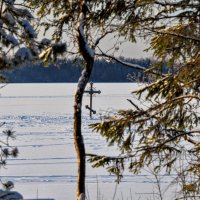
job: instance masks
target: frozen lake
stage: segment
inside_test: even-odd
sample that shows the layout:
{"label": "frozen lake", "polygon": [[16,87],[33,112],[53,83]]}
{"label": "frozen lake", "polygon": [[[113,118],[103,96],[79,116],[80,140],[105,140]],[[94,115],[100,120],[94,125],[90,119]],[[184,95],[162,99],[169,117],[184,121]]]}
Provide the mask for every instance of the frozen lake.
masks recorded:
{"label": "frozen lake", "polygon": [[[8,161],[7,169],[1,169],[0,173],[2,180],[12,180],[15,184],[15,190],[19,191],[25,198],[54,198],[57,200],[74,200],[76,192],[77,161],[73,142],[73,96],[76,88],[76,84],[64,83],[66,84],[10,84],[0,90],[0,122],[6,122],[5,126],[1,127],[1,131],[6,128],[10,128],[14,130],[17,138],[11,144],[17,146],[20,152],[19,157]],[[83,105],[83,132],[87,153],[113,154],[117,151],[112,147],[107,147],[106,142],[97,134],[92,133],[88,128],[88,124],[99,121],[101,115],[106,112],[124,108],[131,108],[130,104],[126,99],[135,97],[130,93],[139,86],[133,83],[124,83],[112,84],[98,83],[93,85],[97,90],[101,90],[101,95],[97,94],[93,101],[94,109],[98,112],[91,120],[89,117],[89,112],[85,109],[85,105],[89,104],[89,98],[85,93]],[[144,173],[140,175],[134,175],[127,173],[121,183],[117,187],[115,200],[122,199],[129,200],[127,199],[142,200],[149,199],[155,189],[153,177],[149,173]],[[87,166],[87,175],[86,186],[90,200],[94,200],[99,196],[98,200],[112,200],[113,198],[116,185],[114,176],[109,175],[104,169],[92,169],[89,163]],[[166,185],[171,181],[171,177],[164,176],[163,181],[163,192]]]}

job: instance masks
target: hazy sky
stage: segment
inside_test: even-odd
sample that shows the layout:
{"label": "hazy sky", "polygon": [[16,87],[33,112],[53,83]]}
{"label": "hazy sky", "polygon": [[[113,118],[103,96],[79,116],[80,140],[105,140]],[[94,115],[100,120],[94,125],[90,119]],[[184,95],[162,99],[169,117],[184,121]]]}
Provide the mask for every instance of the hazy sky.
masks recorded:
{"label": "hazy sky", "polygon": [[[137,43],[132,43],[124,39],[122,43],[116,46],[119,47],[119,50],[113,55],[118,56],[122,56],[132,58],[147,58],[152,57],[152,52],[145,52],[144,50],[148,48],[148,44],[143,42],[142,40],[138,39]],[[112,36],[110,36],[100,43],[100,46],[104,51],[105,52],[113,47],[113,44],[116,42],[114,37]],[[112,50],[107,53],[111,55],[112,55],[113,50]]]}
{"label": "hazy sky", "polygon": [[[122,56],[132,58],[147,58],[152,57],[152,53],[150,52],[144,52],[144,48],[145,49],[149,46],[140,40],[137,40],[139,41],[135,44],[128,42],[129,41],[122,43],[119,47],[119,51],[114,55],[117,56]],[[103,41],[102,41],[100,45],[103,50],[106,51],[111,48],[112,48],[114,43],[115,43],[114,38],[115,37],[111,36],[109,37]],[[39,35],[39,38],[43,38],[42,33],[43,35],[43,31],[41,31]],[[46,38],[51,38],[51,34],[52,34],[50,31],[49,37]],[[18,0],[18,2],[23,2],[22,0]],[[112,53],[111,51],[107,53],[109,53],[109,54],[113,54]]]}
{"label": "hazy sky", "polygon": [[135,44],[128,42],[124,43],[121,47],[121,50],[119,50],[119,56],[120,54],[123,55],[124,57],[135,58],[143,58],[152,57],[152,56],[151,52],[147,52],[143,51],[147,48],[147,44],[146,46],[142,41],[139,41]]}

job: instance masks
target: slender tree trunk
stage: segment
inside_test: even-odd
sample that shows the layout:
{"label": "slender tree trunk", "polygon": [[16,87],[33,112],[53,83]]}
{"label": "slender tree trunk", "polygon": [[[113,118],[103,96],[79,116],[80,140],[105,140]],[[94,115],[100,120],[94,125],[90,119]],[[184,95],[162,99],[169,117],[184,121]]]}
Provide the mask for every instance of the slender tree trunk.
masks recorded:
{"label": "slender tree trunk", "polygon": [[85,147],[81,129],[82,123],[82,101],[85,88],[88,82],[93,68],[94,60],[94,50],[89,46],[88,42],[84,33],[84,28],[86,16],[86,12],[84,12],[84,6],[86,6],[86,2],[84,0],[80,0],[80,13],[79,20],[77,26],[77,36],[79,48],[79,50],[84,60],[85,64],[85,65],[80,78],[78,82],[78,84],[75,96],[74,109],[74,144],[76,149],[78,161],[78,169],[77,190],[77,200],[85,200],[85,186],[86,166],[86,160]]}
{"label": "slender tree trunk", "polygon": [[93,65],[93,62],[89,62],[88,64],[87,62],[87,69],[84,69],[80,78],[79,81],[76,92],[75,96],[74,109],[74,144],[76,149],[78,162],[78,170],[77,189],[77,199],[79,199],[81,195],[85,195],[85,185],[86,167],[85,148],[84,141],[83,139],[81,125],[82,127],[82,102],[84,91],[90,77]]}

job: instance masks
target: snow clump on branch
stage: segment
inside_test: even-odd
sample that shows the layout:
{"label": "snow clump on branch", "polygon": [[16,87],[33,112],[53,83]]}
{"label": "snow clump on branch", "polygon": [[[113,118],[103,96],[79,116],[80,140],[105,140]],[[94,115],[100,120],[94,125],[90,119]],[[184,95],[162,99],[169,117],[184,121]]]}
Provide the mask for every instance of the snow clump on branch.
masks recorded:
{"label": "snow clump on branch", "polygon": [[44,46],[48,46],[51,42],[51,40],[47,38],[43,38],[40,43],[40,44]]}
{"label": "snow clump on branch", "polygon": [[8,12],[5,12],[2,17],[3,19],[11,25],[13,26],[17,23],[16,22],[12,14]]}
{"label": "snow clump on branch", "polygon": [[4,0],[6,4],[7,2],[8,4],[13,5],[15,1],[16,0]]}
{"label": "snow clump on branch", "polygon": [[15,46],[16,45],[18,45],[18,41],[13,35],[9,34],[8,34],[3,30],[0,29],[0,36],[3,38],[4,42],[9,43],[7,44],[11,44]]}
{"label": "snow clump on branch", "polygon": [[11,5],[12,9],[12,12],[16,15],[23,18],[27,18],[29,20],[34,18],[32,14],[30,13],[28,9],[17,8],[12,6]]}
{"label": "snow clump on branch", "polygon": [[38,37],[37,36],[37,35],[31,24],[30,24],[28,20],[21,20],[20,22],[22,26],[23,26],[25,31],[29,36],[29,37],[34,38]]}
{"label": "snow clump on branch", "polygon": [[27,47],[23,47],[21,48],[16,52],[15,56],[15,60],[17,63],[25,61],[29,60],[27,61],[29,61],[33,59],[32,53],[31,53],[30,49],[26,48]]}

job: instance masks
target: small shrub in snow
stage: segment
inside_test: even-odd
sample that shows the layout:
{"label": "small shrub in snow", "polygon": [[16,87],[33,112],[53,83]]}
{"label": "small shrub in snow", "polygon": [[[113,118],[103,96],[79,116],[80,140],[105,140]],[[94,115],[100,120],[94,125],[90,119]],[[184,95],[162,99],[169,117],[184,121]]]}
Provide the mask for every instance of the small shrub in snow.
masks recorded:
{"label": "small shrub in snow", "polygon": [[[1,153],[0,160],[0,167],[5,167],[7,163],[7,159],[11,157],[15,158],[16,157],[18,156],[18,149],[15,147],[9,145],[10,138],[11,139],[15,139],[14,132],[14,131],[8,129],[3,131],[2,132],[0,140],[0,155]],[[5,181],[0,180],[0,181],[5,189],[8,190],[6,191],[1,190],[0,191],[0,199],[8,199],[7,197],[11,195],[10,191],[9,194],[7,191],[10,190],[14,187],[14,183],[11,181],[3,182]],[[4,122],[0,124],[0,128],[1,127],[5,124]],[[10,199],[14,199],[16,198],[11,198],[10,196]],[[12,194],[13,196],[13,193]],[[4,198],[5,197],[7,198]]]}
{"label": "small shrub in snow", "polygon": [[12,181],[8,181],[4,183],[2,183],[4,188],[6,189],[4,190],[8,190],[6,191],[13,189],[14,187],[14,183]]}

